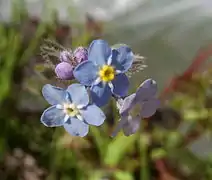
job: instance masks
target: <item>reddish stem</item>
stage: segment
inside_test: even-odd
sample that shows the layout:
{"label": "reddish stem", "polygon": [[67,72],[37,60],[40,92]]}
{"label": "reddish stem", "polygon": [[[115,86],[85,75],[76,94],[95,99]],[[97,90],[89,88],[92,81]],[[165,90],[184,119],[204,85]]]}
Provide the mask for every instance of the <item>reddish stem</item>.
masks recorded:
{"label": "reddish stem", "polygon": [[[210,56],[212,56],[212,45],[211,45],[204,49],[201,49],[197,54],[192,63],[183,74],[179,75],[174,77],[166,88],[162,91],[161,96],[162,97],[175,90],[177,90],[180,85],[180,82],[185,81],[190,81],[194,73],[198,71],[201,66],[207,61]],[[168,171],[165,165],[165,161],[162,159],[155,161],[155,166],[158,171],[160,175],[160,177],[159,179],[163,180],[166,175],[167,175]],[[196,137],[198,133],[193,133],[195,134],[189,134],[191,135],[187,138],[185,143],[187,144],[189,143],[191,139],[196,138]]]}
{"label": "reddish stem", "polygon": [[164,159],[159,159],[155,161],[155,166],[157,170],[158,170],[160,174],[163,174],[167,172],[164,161],[162,160]]}
{"label": "reddish stem", "polygon": [[173,78],[167,87],[165,88],[164,89],[161,94],[161,97],[163,97],[174,90],[177,90],[180,85],[180,82],[183,81],[187,81],[191,79],[193,75],[208,59],[212,54],[212,45],[211,45],[204,49],[201,49],[197,54],[195,58],[193,59],[192,63],[183,74],[180,75]]}

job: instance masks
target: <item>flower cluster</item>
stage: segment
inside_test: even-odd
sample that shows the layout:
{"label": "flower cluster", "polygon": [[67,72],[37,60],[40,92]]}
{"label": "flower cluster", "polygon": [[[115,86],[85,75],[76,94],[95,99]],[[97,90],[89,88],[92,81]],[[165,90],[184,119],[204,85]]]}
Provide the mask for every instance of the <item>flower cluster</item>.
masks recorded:
{"label": "flower cluster", "polygon": [[[111,98],[115,98],[117,102],[117,107],[119,110],[121,119],[117,127],[112,136],[116,135],[120,129],[123,129],[124,134],[128,136],[135,133],[138,129],[142,118],[146,118],[152,116],[160,104],[156,97],[157,85],[155,81],[151,79],[148,79],[142,83],[135,93],[128,96],[128,91],[130,83],[127,75],[126,74],[133,66],[135,60],[135,56],[130,48],[126,45],[121,45],[115,48],[110,47],[106,41],[102,40],[94,40],[87,49],[83,47],[77,48],[73,53],[70,51],[61,51],[59,58],[61,62],[55,67],[55,72],[60,79],[65,80],[76,79],[79,83],[72,84],[65,89],[53,86],[49,84],[45,85],[42,90],[42,94],[46,100],[51,106],[42,113],[41,122],[48,127],[52,127],[63,126],[71,135],[83,137],[87,135],[89,131],[89,125],[98,126],[102,125],[106,118],[104,113],[100,108],[108,103]],[[138,110],[136,114],[134,110]]]}
{"label": "flower cluster", "polygon": [[57,65],[55,69],[55,74],[56,72],[57,77],[63,80],[70,80],[74,79],[73,75],[73,71],[76,66],[82,62],[87,60],[88,58],[88,54],[87,49],[82,47],[78,47],[73,53],[67,50],[61,51],[60,53],[59,60],[62,61],[58,64]]}

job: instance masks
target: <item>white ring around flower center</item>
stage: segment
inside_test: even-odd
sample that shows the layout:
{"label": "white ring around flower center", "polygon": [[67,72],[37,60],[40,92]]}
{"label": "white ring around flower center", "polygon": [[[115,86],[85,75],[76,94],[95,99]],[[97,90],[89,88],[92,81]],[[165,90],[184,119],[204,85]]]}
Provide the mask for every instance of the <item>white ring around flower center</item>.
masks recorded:
{"label": "white ring around flower center", "polygon": [[76,106],[75,104],[71,103],[65,103],[62,105],[59,104],[55,106],[57,107],[55,108],[63,110],[66,115],[65,118],[65,123],[69,118],[70,117],[75,117],[80,120],[83,121],[83,119],[79,110],[84,107],[81,105]]}
{"label": "white ring around flower center", "polygon": [[107,65],[111,65],[112,61],[112,56],[111,54],[107,61]]}

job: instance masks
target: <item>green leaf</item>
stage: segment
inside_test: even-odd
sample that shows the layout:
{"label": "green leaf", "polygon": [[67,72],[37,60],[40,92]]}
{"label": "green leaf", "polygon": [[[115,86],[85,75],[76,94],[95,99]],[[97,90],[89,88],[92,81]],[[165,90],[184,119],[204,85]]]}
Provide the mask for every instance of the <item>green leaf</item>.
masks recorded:
{"label": "green leaf", "polygon": [[103,162],[106,147],[107,143],[107,139],[101,135],[101,132],[95,127],[90,127],[90,132],[92,133],[93,139],[98,150],[101,158],[100,158]]}
{"label": "green leaf", "polygon": [[136,134],[128,137],[122,135],[118,135],[108,146],[105,156],[104,161],[105,164],[111,166],[116,166],[119,162],[127,153],[132,147],[134,144],[138,136]]}
{"label": "green leaf", "polygon": [[151,158],[154,160],[160,159],[165,157],[167,153],[166,152],[164,149],[160,148],[156,148],[152,150],[151,153]]}
{"label": "green leaf", "polygon": [[183,141],[183,137],[179,132],[175,131],[169,131],[171,132],[167,132],[167,137],[165,142],[165,146],[168,148],[175,148],[180,145]]}
{"label": "green leaf", "polygon": [[139,140],[138,141],[139,148],[140,152],[140,179],[145,180],[149,180],[150,174],[149,160],[148,153],[148,147],[150,144],[150,138],[149,134],[145,133],[142,133],[140,136]]}
{"label": "green leaf", "polygon": [[133,180],[134,179],[132,174],[130,172],[120,171],[116,171],[114,174],[114,178],[117,180],[124,180],[122,179],[127,180]]}
{"label": "green leaf", "polygon": [[103,178],[105,174],[105,172],[101,171],[94,171],[89,173],[89,177],[88,180],[98,180],[103,179]]}

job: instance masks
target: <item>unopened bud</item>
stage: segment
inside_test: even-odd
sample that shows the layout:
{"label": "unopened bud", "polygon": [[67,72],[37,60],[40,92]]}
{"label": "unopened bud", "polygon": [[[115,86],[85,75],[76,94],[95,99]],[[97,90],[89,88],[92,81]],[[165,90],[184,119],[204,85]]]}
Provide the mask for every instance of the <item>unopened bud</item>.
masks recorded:
{"label": "unopened bud", "polygon": [[74,56],[77,62],[80,63],[87,60],[88,58],[88,52],[86,48],[82,47],[78,47],[74,52]]}
{"label": "unopened bud", "polygon": [[59,56],[60,61],[65,62],[70,62],[70,61],[72,57],[72,53],[68,51],[64,50],[66,51],[61,51],[60,54],[60,58]]}
{"label": "unopened bud", "polygon": [[56,72],[57,77],[63,80],[72,80],[73,78],[73,68],[71,64],[66,62],[62,62],[58,64],[55,69],[55,74]]}

